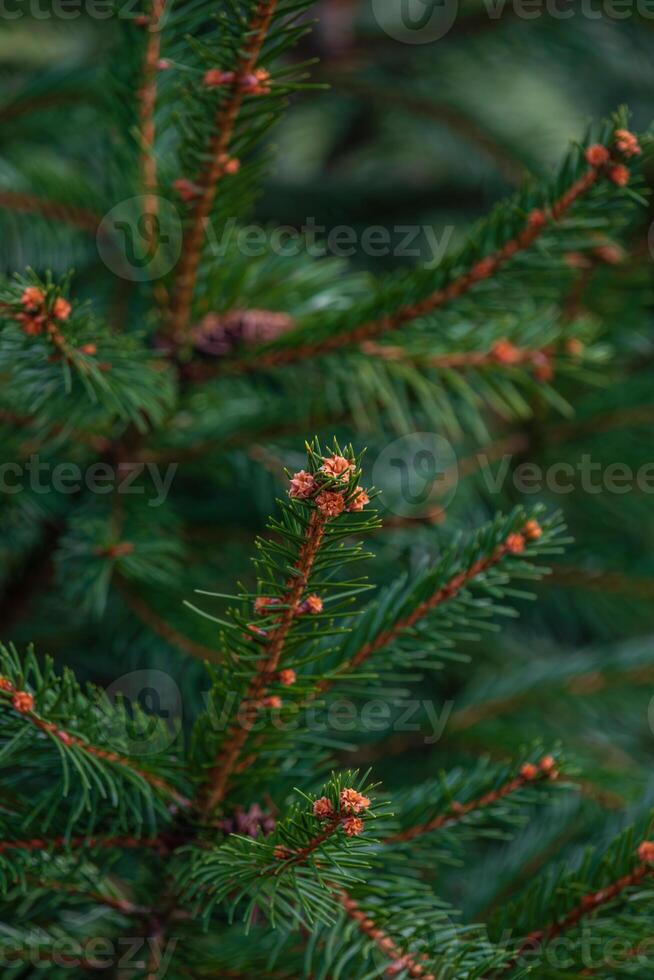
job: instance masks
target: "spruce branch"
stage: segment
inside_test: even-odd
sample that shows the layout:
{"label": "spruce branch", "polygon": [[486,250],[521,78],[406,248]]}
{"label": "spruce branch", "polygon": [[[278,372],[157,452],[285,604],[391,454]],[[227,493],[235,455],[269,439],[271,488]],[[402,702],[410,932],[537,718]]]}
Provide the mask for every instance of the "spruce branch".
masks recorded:
{"label": "spruce branch", "polygon": [[[157,97],[157,83],[161,45],[161,22],[165,12],[166,0],[152,0],[147,26],[147,37],[144,58],[142,83],[138,93],[140,130],[139,134],[141,179],[145,194],[144,213],[150,219],[156,215],[158,209],[157,186],[157,162],[155,154],[155,140],[156,134],[155,113]],[[155,233],[155,226],[152,220],[145,222],[145,232],[150,244]]]}
{"label": "spruce branch", "polygon": [[[11,774],[16,786],[26,788],[17,805],[25,828],[38,817],[43,831],[57,819],[61,827],[61,809],[46,810],[51,797],[68,799],[68,825],[63,836],[67,838],[81,813],[86,811],[88,835],[101,823],[112,838],[126,831],[134,837],[140,834],[145,824],[158,831],[158,820],[169,821],[172,808],[186,809],[188,805],[179,768],[171,758],[159,756],[145,765],[132,759],[128,715],[124,705],[113,704],[103,691],[90,685],[83,689],[69,669],[60,676],[55,673],[51,657],[40,662],[31,649],[21,658],[13,647],[0,647],[0,725],[3,765]],[[34,795],[33,789],[46,772],[49,780],[47,793]],[[142,724],[146,716],[138,705],[132,705],[131,715]],[[108,732],[112,735],[112,748],[104,748],[100,743],[106,740]],[[15,832],[4,836],[19,837]]]}
{"label": "spruce branch", "polygon": [[[525,519],[518,511],[507,522],[504,537],[488,547],[489,529],[481,533],[469,548],[468,555],[456,562],[453,553],[446,554],[437,567],[429,571],[424,582],[416,584],[415,589],[424,595],[429,578],[436,583],[436,588],[431,594],[412,603],[410,597],[396,611],[390,625],[380,630],[374,637],[365,642],[327,677],[319,682],[316,689],[316,696],[329,690],[334,683],[350,672],[357,670],[375,655],[389,647],[419,624],[440,607],[459,599],[469,586],[509,558],[518,558],[533,547],[536,551],[544,530],[534,518]],[[549,541],[560,528],[555,521],[541,544]],[[451,574],[452,565],[458,565],[458,570]],[[447,580],[441,585],[444,576]]]}
{"label": "spruce branch", "polygon": [[518,965],[523,956],[535,947],[537,948],[550,941],[569,929],[576,927],[586,916],[590,916],[601,907],[619,897],[628,889],[637,887],[648,877],[654,874],[654,868],[650,862],[638,862],[631,873],[621,877],[610,885],[598,891],[584,895],[580,902],[563,918],[541,929],[533,930],[519,948],[514,957],[504,967],[502,972],[506,972]]}
{"label": "spruce branch", "polygon": [[222,843],[198,841],[180,852],[179,878],[184,898],[198,905],[208,917],[216,905],[237,893],[240,900],[247,900],[243,912],[245,919],[251,921],[255,907],[266,914],[272,925],[287,924],[294,928],[303,921],[332,921],[334,913],[333,903],[328,900],[332,892],[358,882],[362,869],[367,868],[371,841],[367,836],[369,822],[379,815],[383,805],[371,799],[373,787],[367,785],[355,772],[349,771],[332,775],[317,796],[302,794],[302,802],[294,804],[277,822],[275,829],[268,837],[255,839],[232,834]]}
{"label": "spruce branch", "polygon": [[12,683],[6,678],[2,678],[3,682],[0,686],[0,702],[5,707],[11,706],[15,712],[40,731],[54,739],[57,744],[71,751],[76,749],[85,754],[123,768],[146,782],[154,789],[173,799],[180,806],[189,806],[190,802],[163,779],[155,774],[134,765],[132,761],[119,753],[107,750],[92,744],[84,739],[67,731],[57,724],[42,717],[34,708],[34,698],[29,692],[15,689]]}
{"label": "spruce branch", "polygon": [[364,912],[356,901],[345,891],[335,893],[338,900],[349,917],[353,920],[364,935],[371,939],[379,950],[391,962],[385,973],[389,976],[402,975],[423,980],[437,980],[436,976],[419,964],[414,956],[402,950],[400,946]]}
{"label": "spruce branch", "polygon": [[73,884],[50,879],[40,878],[30,882],[38,888],[55,891],[72,897],[81,899],[85,903],[101,905],[118,912],[123,915],[140,918],[152,916],[152,908],[136,904],[123,897],[111,895],[98,891],[90,891]]}
{"label": "spruce branch", "polygon": [[96,235],[102,216],[84,208],[47,199],[31,194],[0,189],[0,208],[27,214],[40,216],[52,221],[68,224],[91,235]]}
{"label": "spruce branch", "polygon": [[558,774],[553,756],[545,756],[537,766],[526,762],[521,768],[519,774],[496,789],[490,791],[475,799],[463,804],[456,802],[452,803],[448,811],[437,816],[427,822],[410,827],[384,838],[383,843],[389,845],[409,842],[419,837],[455,824],[471,814],[492,806],[505,798],[539,782],[545,782],[557,778]]}
{"label": "spruce branch", "polygon": [[336,333],[330,337],[315,343],[308,343],[260,354],[254,362],[235,362],[234,367],[246,368],[255,364],[259,367],[274,367],[334,351],[342,347],[363,343],[391,330],[395,330],[412,321],[442,308],[452,301],[466,294],[477,284],[492,277],[519,252],[529,249],[549,225],[560,220],[579,198],[591,189],[603,173],[602,167],[589,166],[585,173],[574,182],[547,210],[535,209],[528,216],[522,231],[507,241],[496,251],[484,257],[469,270],[450,281],[448,285],[431,294],[421,301],[400,307],[395,312],[357,326],[353,330]]}
{"label": "spruce branch", "polygon": [[183,243],[181,260],[176,273],[170,314],[169,331],[173,338],[184,340],[188,330],[194,293],[208,221],[212,210],[219,182],[225,175],[225,161],[228,156],[234,130],[245,96],[244,79],[253,73],[276,9],[277,0],[258,0],[253,17],[247,32],[242,52],[235,71],[229,95],[220,105],[217,112],[211,137],[206,152],[208,163],[199,180],[200,193],[193,209]]}
{"label": "spruce branch", "polygon": [[[350,446],[342,452],[335,441],[332,455],[324,456],[317,440],[307,446],[307,468],[291,477],[287,502],[281,503],[281,519],[269,522],[275,538],[258,541],[258,585],[256,593],[230,597],[241,600],[241,607],[228,610],[229,620],[217,619],[223,628],[225,651],[221,664],[214,671],[210,713],[220,712],[223,717],[216,750],[216,730],[209,712],[200,718],[195,736],[199,764],[207,771],[200,795],[200,808],[206,816],[222,802],[234,776],[242,777],[256,759],[258,765],[270,762],[282,748],[275,713],[280,710],[296,715],[311,679],[296,668],[320,655],[318,639],[342,634],[344,627],[337,625],[356,595],[369,586],[361,580],[342,582],[342,567],[363,557],[359,544],[350,547],[345,541],[354,534],[377,525],[376,517],[361,513],[370,499],[359,483],[361,467]],[[250,735],[259,720],[257,735],[250,749]]]}
{"label": "spruce branch", "polygon": [[423,368],[464,371],[488,368],[532,368],[535,376],[540,380],[549,380],[553,375],[553,356],[555,352],[549,347],[531,349],[518,347],[504,338],[497,341],[490,351],[462,351],[439,355],[414,355],[400,346],[379,344],[373,341],[365,341],[360,345],[362,353],[395,363],[402,363]]}
{"label": "spruce branch", "polygon": [[311,513],[293,573],[287,584],[287,590],[280,603],[284,608],[269,636],[265,655],[259,662],[242,703],[241,722],[231,730],[222,752],[209,776],[209,788],[204,805],[205,812],[211,812],[223,799],[229,779],[236,765],[253,723],[261,707],[267,685],[276,672],[286,639],[293,622],[298,613],[299,601],[303,594],[322,541],[327,518],[317,507]]}
{"label": "spruce branch", "polygon": [[56,850],[73,850],[82,849],[93,850],[98,848],[113,849],[136,849],[140,848],[156,850],[164,853],[167,849],[167,844],[163,837],[147,837],[141,838],[126,836],[108,836],[104,837],[88,836],[78,836],[68,837],[63,835],[50,838],[37,838],[14,840],[0,840],[0,854],[12,851],[37,852],[37,851],[50,852]]}
{"label": "spruce branch", "polygon": [[[225,371],[245,372],[277,367],[372,341],[380,335],[441,310],[453,301],[467,297],[477,286],[491,280],[516,258],[524,255],[522,265],[526,267],[531,261],[527,254],[542,236],[549,232],[555,244],[564,243],[574,222],[574,212],[569,226],[563,221],[578,203],[588,196],[587,212],[598,212],[604,198],[613,209],[620,198],[611,198],[610,186],[621,188],[629,181],[630,170],[622,161],[640,150],[635,136],[631,138],[638,150],[625,151],[618,135],[625,115],[618,113],[613,122],[602,126],[601,142],[589,146],[585,152],[575,149],[557,178],[545,192],[528,185],[520,195],[494,211],[479,227],[475,239],[481,241],[481,249],[473,241],[449,257],[436,269],[420,269],[389,287],[380,287],[376,301],[361,305],[330,321],[323,316],[307,322],[306,326],[239,357],[225,360]],[[587,219],[580,209],[579,224]],[[589,193],[600,183],[596,193]]]}
{"label": "spruce branch", "polygon": [[645,880],[654,874],[654,842],[645,839],[638,847],[632,860],[632,866],[626,873],[595,891],[587,892],[573,908],[549,924],[530,931],[522,943],[498,972],[490,974],[491,977],[498,977],[512,970],[519,965],[523,957],[531,951],[540,949],[553,939],[578,926],[585,918],[593,915],[604,906],[618,899],[627,899],[625,893],[642,885]]}

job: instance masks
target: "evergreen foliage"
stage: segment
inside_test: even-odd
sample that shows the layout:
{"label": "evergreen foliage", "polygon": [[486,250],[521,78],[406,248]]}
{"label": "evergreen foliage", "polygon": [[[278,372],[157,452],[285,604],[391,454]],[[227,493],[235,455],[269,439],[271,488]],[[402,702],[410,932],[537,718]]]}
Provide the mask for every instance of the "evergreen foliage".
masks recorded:
{"label": "evergreen foliage", "polygon": [[[463,86],[437,101],[425,52],[387,56],[389,39],[362,16],[354,34],[380,45],[379,73],[354,46],[351,66],[331,52],[328,28],[316,28],[325,66],[315,67],[310,0],[152,0],[140,14],[118,0],[96,49],[43,71],[15,69],[0,102],[0,230],[4,257],[0,288],[0,437],[2,441],[0,719],[0,973],[9,977],[124,974],[148,977],[473,978],[650,975],[654,853],[649,752],[654,721],[643,697],[653,673],[649,539],[653,525],[646,478],[629,492],[544,486],[520,490],[521,463],[569,475],[589,453],[604,477],[615,463],[642,474],[651,419],[651,289],[645,240],[652,139],[623,106],[585,132],[555,167]],[[269,173],[271,130],[295,165],[293,134],[322,103],[327,141],[357,144],[358,110],[341,104],[379,100],[402,120],[408,147],[433,119],[465,197],[470,190],[469,141],[498,163],[489,184],[506,198],[457,234],[443,257],[381,273],[313,252],[297,229],[253,256],[245,245],[249,216],[294,207]],[[405,510],[394,500],[383,460],[389,445],[401,455],[435,434],[455,447],[456,494],[448,482]],[[474,74],[478,11],[464,10],[442,57]],[[496,57],[518,41],[503,16],[488,44]],[[578,53],[556,25],[547,24],[547,51]],[[172,714],[158,699],[158,674],[182,697]],[[375,116],[373,174],[388,137]],[[123,938],[132,937],[134,963],[119,963]],[[605,38],[585,23],[578,42]]]}

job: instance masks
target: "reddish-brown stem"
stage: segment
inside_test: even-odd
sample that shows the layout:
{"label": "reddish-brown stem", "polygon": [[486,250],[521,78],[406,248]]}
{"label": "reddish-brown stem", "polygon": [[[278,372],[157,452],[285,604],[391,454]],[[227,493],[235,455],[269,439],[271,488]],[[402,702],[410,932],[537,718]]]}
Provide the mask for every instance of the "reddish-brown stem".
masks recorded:
{"label": "reddish-brown stem", "polygon": [[163,838],[105,837],[81,836],[69,838],[62,836],[51,838],[37,838],[7,841],[0,841],[0,854],[12,850],[35,851],[85,847],[90,849],[98,847],[109,848],[141,848],[161,850],[166,850],[167,846]]}
{"label": "reddish-brown stem", "polygon": [[290,864],[302,864],[327,840],[334,834],[341,824],[342,814],[337,811],[325,824],[322,830],[302,848],[293,851],[289,851],[288,854],[278,855],[278,859],[283,862],[278,868],[274,868],[268,874],[277,874],[287,869]]}
{"label": "reddish-brown stem", "polygon": [[[144,60],[142,85],[138,93],[140,134],[140,161],[142,185],[145,193],[144,212],[147,216],[154,216],[157,212],[157,165],[155,153],[155,110],[156,106],[158,65],[161,46],[161,21],[165,8],[165,0],[152,0],[151,12],[147,29],[148,33]],[[152,221],[147,221],[145,229],[146,235],[150,237],[154,234],[154,226]]]}
{"label": "reddish-brown stem", "polygon": [[155,789],[174,799],[178,805],[186,807],[190,805],[190,801],[185,798],[180,794],[162,778],[133,765],[130,760],[120,754],[103,749],[67,732],[54,723],[43,719],[34,710],[21,710],[20,714],[24,717],[37,729],[51,736],[68,747],[74,747],[91,756],[123,767],[138,775]]}
{"label": "reddish-brown stem", "polygon": [[84,208],[45,199],[30,194],[0,190],[0,207],[17,212],[41,216],[47,219],[71,225],[93,235],[97,233],[102,217]]}
{"label": "reddish-brown stem", "polygon": [[277,669],[288,634],[294,620],[300,600],[308,582],[312,567],[324,536],[325,520],[319,509],[315,508],[311,513],[304,541],[295,566],[295,573],[287,584],[287,591],[281,601],[285,608],[278,618],[276,624],[268,635],[265,655],[257,664],[255,672],[237,712],[238,720],[227,733],[222,751],[209,775],[209,786],[203,806],[204,813],[209,813],[221,802],[226,792],[228,781],[235,769],[253,723],[260,711],[267,684]]}
{"label": "reddish-brown stem", "polygon": [[[411,613],[382,632],[372,641],[362,646],[351,659],[341,666],[338,675],[357,669],[374,654],[388,645],[399,635],[416,624],[435,608],[444,602],[453,598],[472,580],[496,564],[510,552],[509,544],[505,542],[496,547],[488,557],[476,561],[467,569],[460,572],[431,596],[413,609]],[[317,686],[314,698],[327,691],[338,678],[333,677],[320,682]]]}
{"label": "reddish-brown stem", "polygon": [[207,165],[197,183],[200,190],[184,239],[180,263],[177,270],[170,315],[169,330],[171,336],[183,339],[188,329],[194,290],[206,232],[206,226],[212,210],[219,182],[225,173],[224,158],[229,151],[235,127],[242,105],[245,94],[243,79],[253,72],[269,29],[278,0],[260,0],[248,32],[243,51],[236,69],[233,83],[228,96],[218,109],[212,134],[206,154]]}
{"label": "reddish-brown stem", "polygon": [[599,908],[617,897],[628,888],[638,886],[647,876],[654,874],[654,866],[649,863],[639,863],[634,868],[632,872],[623,876],[608,886],[596,892],[585,895],[578,904],[563,918],[539,930],[535,930],[530,933],[510,961],[503,965],[500,972],[506,972],[518,964],[524,954],[534,949],[538,949],[551,940],[567,930],[576,926],[587,916],[591,915]]}
{"label": "reddish-brown stem", "polygon": [[151,909],[143,906],[139,906],[126,899],[93,891],[86,891],[74,885],[46,879],[38,879],[36,883],[42,887],[73,896],[77,896],[91,903],[100,904],[119,912],[124,915],[141,916],[151,916]]}
{"label": "reddish-brown stem", "polygon": [[428,972],[417,962],[415,957],[401,949],[388,934],[376,926],[375,922],[360,908],[357,902],[344,891],[334,893],[350,918],[357,923],[359,929],[375,943],[377,948],[392,962],[386,974],[393,975],[404,973],[410,977],[422,980],[436,980],[435,975]]}
{"label": "reddish-brown stem", "polygon": [[591,166],[547,211],[537,211],[530,214],[522,231],[514,238],[509,240],[494,253],[482,259],[468,271],[417,303],[405,305],[394,312],[375,320],[364,323],[349,332],[337,333],[324,340],[268,353],[251,362],[232,362],[235,368],[253,366],[275,366],[333,351],[342,347],[360,344],[388,331],[396,329],[411,321],[440,309],[452,300],[464,295],[477,283],[491,277],[514,256],[530,247],[549,224],[560,219],[578,199],[594,185],[602,171]]}
{"label": "reddish-brown stem", "polygon": [[384,839],[384,844],[392,844],[410,841],[436,830],[444,828],[456,823],[472,812],[479,811],[536,782],[545,781],[551,778],[551,773],[540,769],[535,777],[531,777],[521,774],[515,777],[498,788],[488,792],[480,797],[465,804],[453,803],[448,811],[425,823],[408,828]]}
{"label": "reddish-brown stem", "polygon": [[504,363],[494,351],[467,351],[413,358],[401,347],[379,344],[374,341],[366,341],[361,344],[361,351],[368,356],[374,356],[390,362],[406,362],[417,363],[421,366],[443,369],[464,370],[479,368],[504,366],[509,367],[537,367],[550,358],[553,351],[545,349],[514,348],[513,360]]}
{"label": "reddish-brown stem", "polygon": [[93,745],[78,737],[62,731],[53,723],[45,720],[32,713],[27,716],[36,727],[69,745],[73,745],[90,755],[108,762],[119,765],[135,773],[145,780],[150,786],[175,800],[181,806],[189,806],[191,802],[180,794],[163,779],[147,771],[134,766],[129,759],[117,753],[106,750]]}

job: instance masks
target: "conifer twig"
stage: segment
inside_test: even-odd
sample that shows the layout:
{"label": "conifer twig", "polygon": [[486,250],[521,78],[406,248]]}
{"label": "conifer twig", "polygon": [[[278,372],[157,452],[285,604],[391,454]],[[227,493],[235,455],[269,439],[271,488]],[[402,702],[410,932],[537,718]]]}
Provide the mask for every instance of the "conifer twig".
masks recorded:
{"label": "conifer twig", "polygon": [[184,338],[188,328],[195,286],[206,230],[206,224],[210,216],[220,179],[224,176],[224,157],[228,153],[245,94],[242,80],[253,72],[265,40],[277,5],[277,0],[259,0],[247,34],[243,50],[235,71],[230,93],[218,110],[215,121],[213,134],[209,142],[206,155],[208,163],[198,181],[200,192],[184,237],[181,260],[177,270],[170,315],[169,333],[174,337]]}
{"label": "conifer twig", "polygon": [[38,879],[35,883],[40,887],[85,899],[90,903],[100,904],[119,912],[124,915],[142,917],[151,915],[151,909],[137,905],[124,898],[120,898],[95,891],[87,891],[75,885],[46,879]]}
{"label": "conifer twig", "polygon": [[322,830],[305,845],[301,848],[297,850],[287,852],[285,848],[280,847],[276,856],[284,864],[280,864],[279,868],[275,868],[269,873],[276,874],[282,870],[286,871],[289,865],[305,863],[310,856],[324,843],[333,835],[340,826],[342,817],[340,812],[335,812],[331,818],[327,820]]}
{"label": "conifer twig", "polygon": [[355,900],[346,891],[340,891],[335,894],[348,916],[356,922],[360,930],[374,942],[379,950],[392,962],[386,973],[392,975],[405,973],[409,977],[424,980],[437,980],[435,975],[427,972],[416,960],[414,956],[403,951],[386,932],[379,928],[371,918],[363,911]]}
{"label": "conifer twig", "polygon": [[28,720],[34,727],[57,740],[67,747],[75,747],[89,755],[110,763],[119,765],[138,775],[152,787],[175,800],[179,806],[187,807],[191,803],[161,777],[133,765],[129,759],[122,755],[96,746],[64,730],[54,723],[43,718],[34,710],[33,697],[26,692],[16,691],[6,680],[2,691],[13,692],[13,707],[20,715]]}
{"label": "conifer twig", "polygon": [[556,778],[557,774],[552,757],[546,756],[538,767],[528,764],[522,766],[519,774],[498,788],[464,804],[453,802],[448,811],[425,823],[413,826],[383,839],[383,844],[393,844],[407,842],[436,830],[455,824],[471,813],[481,810],[532,784]]}
{"label": "conifer twig", "polygon": [[93,235],[97,233],[102,217],[85,208],[46,199],[27,193],[0,190],[0,208],[28,214],[37,215],[53,221],[63,222]]}
{"label": "conifer twig", "polygon": [[[161,20],[165,11],[166,0],[151,0],[151,10],[147,30],[148,34],[144,59],[142,84],[138,94],[139,104],[140,144],[140,161],[142,185],[145,193],[144,212],[146,216],[154,216],[157,212],[157,163],[155,153],[155,113],[157,93],[157,79],[159,58],[161,46]],[[146,221],[145,233],[151,239],[154,233],[154,225],[152,221]]]}
{"label": "conifer twig", "polygon": [[411,628],[439,605],[455,597],[468,583],[494,566],[512,550],[512,540],[515,535],[509,535],[506,541],[498,545],[490,555],[476,561],[467,569],[458,573],[448,582],[427,599],[414,608],[410,613],[379,634],[375,639],[365,644],[345,663],[341,666],[335,675],[320,682],[316,689],[316,695],[325,693],[342,674],[358,668],[374,654],[386,647],[404,631]]}
{"label": "conifer twig", "polygon": [[[627,889],[641,884],[643,880],[654,873],[653,857],[654,845],[646,842],[639,849],[639,861],[630,873],[620,877],[613,883],[595,892],[584,895],[579,903],[564,917],[540,929],[532,930],[510,960],[500,968],[500,974],[513,969],[527,952],[544,944],[568,930],[575,927],[587,916],[591,915],[599,908],[616,898]],[[644,848],[649,848],[648,857],[641,860]]]}
{"label": "conifer twig", "polygon": [[227,733],[222,751],[209,775],[209,785],[203,807],[205,813],[211,812],[223,799],[229,779],[236,766],[252,725],[259,711],[267,683],[276,670],[290,629],[296,616],[299,602],[308,582],[312,567],[323,538],[326,519],[318,507],[311,514],[302,546],[295,567],[295,573],[287,584],[287,591],[280,603],[284,608],[269,635],[265,655],[259,662],[237,714],[238,721]]}
{"label": "conifer twig", "polygon": [[421,356],[410,354],[399,346],[378,344],[374,341],[364,341],[361,345],[362,352],[367,356],[373,356],[385,361],[407,363],[417,366],[447,370],[467,370],[501,366],[510,367],[532,367],[537,375],[547,381],[552,373],[551,359],[553,351],[549,348],[520,348],[505,340],[500,340],[488,351],[463,351],[446,354]]}
{"label": "conifer twig", "polygon": [[0,841],[0,854],[12,850],[35,851],[71,848],[71,849],[84,847],[90,849],[97,847],[134,849],[141,848],[165,850],[167,845],[162,837],[146,838],[137,838],[128,836],[106,837],[80,836],[69,838],[62,835],[52,838],[40,838]]}
{"label": "conifer twig", "polygon": [[547,211],[536,209],[529,214],[523,228],[516,237],[506,242],[495,252],[481,259],[471,269],[455,278],[447,285],[430,294],[421,301],[403,306],[392,313],[360,325],[349,332],[340,332],[322,340],[263,354],[255,360],[237,361],[228,366],[234,369],[246,369],[277,366],[362,343],[443,307],[451,301],[464,295],[479,282],[492,277],[516,254],[529,248],[550,224],[559,220],[572,206],[575,202],[592,188],[603,172],[602,167],[590,166],[552,205]]}

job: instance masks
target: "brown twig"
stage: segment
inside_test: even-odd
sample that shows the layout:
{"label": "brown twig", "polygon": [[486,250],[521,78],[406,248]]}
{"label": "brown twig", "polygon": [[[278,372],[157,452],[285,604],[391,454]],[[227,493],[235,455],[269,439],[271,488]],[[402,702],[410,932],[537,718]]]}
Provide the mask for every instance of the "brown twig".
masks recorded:
{"label": "brown twig", "polygon": [[336,675],[319,683],[314,696],[324,693],[343,674],[356,669],[368,660],[371,656],[387,646],[402,633],[411,628],[439,605],[455,597],[466,585],[502,560],[511,550],[508,540],[501,544],[487,557],[476,561],[468,568],[458,573],[430,597],[414,608],[412,612],[382,632],[373,640],[360,647],[353,657],[340,667]]}
{"label": "brown twig", "polygon": [[468,271],[417,303],[404,305],[392,313],[360,325],[349,332],[340,332],[320,341],[269,352],[256,358],[230,362],[225,366],[233,370],[249,370],[254,366],[259,367],[277,366],[364,342],[441,308],[451,301],[464,295],[477,283],[490,278],[512,258],[518,253],[530,247],[551,223],[559,220],[581,196],[587,192],[598,180],[602,170],[592,166],[546,211],[531,211],[524,228],[515,238],[509,240],[494,253],[483,258]]}
{"label": "brown twig", "polygon": [[146,917],[151,915],[151,909],[134,904],[127,899],[105,894],[101,892],[84,890],[75,885],[46,879],[37,879],[34,884],[41,887],[83,899],[87,902],[103,905],[127,916]]}
{"label": "brown twig", "polygon": [[[155,216],[158,209],[157,192],[157,163],[155,153],[155,138],[156,134],[155,113],[157,94],[157,85],[158,65],[161,47],[161,28],[160,23],[165,10],[165,0],[152,0],[150,16],[147,28],[148,34],[145,51],[142,85],[138,93],[140,134],[140,161],[142,185],[145,192],[144,213],[148,216]],[[154,233],[154,223],[148,220],[145,230],[147,237],[151,240]]]}
{"label": "brown twig", "polygon": [[225,174],[224,159],[229,151],[236,123],[243,103],[245,92],[242,82],[254,70],[270,26],[278,0],[260,0],[247,34],[243,51],[234,74],[234,78],[229,95],[219,108],[215,119],[214,130],[207,149],[207,166],[198,182],[200,190],[184,239],[181,260],[177,271],[170,314],[169,331],[171,336],[183,339],[188,328],[197,274],[206,232],[206,226],[215,200],[218,183]]}
{"label": "brown twig", "polygon": [[[41,717],[31,708],[26,708],[15,709],[37,729],[50,736],[68,747],[75,747],[86,754],[123,767],[136,774],[155,789],[174,799],[178,805],[186,807],[190,805],[190,801],[185,798],[162,778],[154,774],[133,765],[131,760],[120,754],[96,746],[62,729],[56,724]],[[13,686],[4,690],[17,696],[24,692],[16,692]]]}
{"label": "brown twig", "polygon": [[388,973],[393,975],[403,973],[412,978],[420,978],[420,980],[437,980],[436,976],[428,972],[416,961],[415,957],[401,949],[390,936],[377,926],[373,920],[363,911],[355,900],[344,891],[334,893],[349,917],[356,922],[360,930],[374,942],[377,947],[391,962]]}
{"label": "brown twig", "polygon": [[529,785],[539,782],[546,781],[552,777],[552,772],[540,767],[535,775],[530,774],[531,770],[524,771],[498,788],[488,792],[480,797],[465,804],[453,803],[447,812],[439,815],[428,822],[408,828],[384,839],[383,844],[404,843],[439,829],[455,824],[471,813],[481,810],[518,791]]}
{"label": "brown twig", "polygon": [[587,916],[592,915],[596,910],[614,899],[627,889],[639,885],[645,878],[654,873],[652,864],[643,862],[636,865],[631,873],[623,876],[608,886],[596,892],[585,895],[577,905],[563,918],[541,929],[535,930],[530,933],[511,959],[501,967],[500,973],[507,972],[517,965],[525,954],[534,949],[538,949],[567,930],[575,927]]}
{"label": "brown twig", "polygon": [[239,721],[232,726],[226,736],[221,753],[209,775],[208,788],[203,806],[204,813],[210,813],[222,800],[227,788],[228,781],[234,770],[253,723],[262,705],[262,698],[270,678],[276,672],[288,633],[296,616],[299,602],[308,582],[312,567],[324,536],[325,520],[319,509],[315,507],[311,514],[303,543],[295,567],[295,573],[287,584],[287,591],[281,602],[284,608],[267,639],[266,655],[258,662],[257,668],[237,713]]}
{"label": "brown twig", "polygon": [[7,841],[0,841],[0,853],[14,850],[33,851],[61,849],[83,847],[91,849],[96,847],[111,848],[127,848],[131,849],[142,848],[162,850],[167,850],[167,845],[162,837],[149,838],[119,837],[90,837],[81,836],[69,838],[62,835],[52,838],[37,838]]}
{"label": "brown twig", "polygon": [[32,194],[0,190],[0,207],[17,212],[41,216],[50,220],[61,222],[71,225],[92,235],[96,235],[102,217],[87,209],[55,201],[44,199]]}

